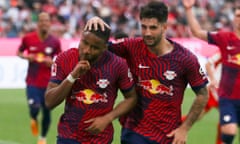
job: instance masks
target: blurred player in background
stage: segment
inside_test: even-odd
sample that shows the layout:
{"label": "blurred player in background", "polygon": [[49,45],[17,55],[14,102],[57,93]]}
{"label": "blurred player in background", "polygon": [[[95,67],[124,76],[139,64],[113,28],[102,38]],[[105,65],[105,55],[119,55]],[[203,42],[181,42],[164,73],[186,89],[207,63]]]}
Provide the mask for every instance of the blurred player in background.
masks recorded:
{"label": "blurred player in background", "polygon": [[[222,66],[221,57],[220,51],[209,58],[208,59],[208,60],[205,67],[207,72],[208,76],[210,82],[208,86],[209,96],[208,102],[204,110],[200,116],[200,118],[202,117],[213,108],[219,109],[218,108],[218,96],[217,91],[218,89],[221,76],[221,70]],[[222,144],[221,138],[220,127],[219,122],[217,125],[217,133],[216,144]]]}
{"label": "blurred player in background", "polygon": [[205,66],[208,77],[210,82],[208,86],[209,94],[209,98],[208,103],[205,108],[203,114],[208,112],[211,108],[218,108],[218,96],[217,91],[218,89],[221,76],[221,71],[222,65],[221,58],[221,54],[218,52],[209,58]]}
{"label": "blurred player in background", "polygon": [[187,17],[188,22],[191,30],[194,36],[203,40],[207,41],[211,44],[213,44],[219,47],[221,53],[222,63],[222,74],[218,89],[219,103],[220,118],[221,132],[221,138],[224,144],[232,144],[235,136],[237,134],[238,128],[240,124],[240,95],[239,91],[240,85],[240,7],[236,7],[234,10],[234,18],[233,20],[234,32],[226,32],[222,31],[214,32],[209,32],[201,28],[201,26],[192,12],[192,8],[195,4],[195,0],[182,0],[184,5]]}
{"label": "blurred player in background", "polygon": [[29,61],[29,63],[26,80],[27,85],[26,90],[27,98],[30,111],[31,123],[30,121],[32,133],[35,137],[39,135],[38,120],[38,115],[41,109],[42,110],[41,133],[39,137],[38,144],[46,144],[46,136],[48,132],[50,125],[51,117],[49,109],[46,108],[44,101],[44,96],[48,82],[50,78],[51,66],[53,62],[52,58],[61,52],[61,48],[60,41],[56,38],[52,36],[49,32],[51,22],[50,21],[50,16],[46,13],[40,13],[38,16],[38,29],[34,32],[25,35],[22,39],[22,41],[17,53],[18,56]]}
{"label": "blurred player in background", "polygon": [[[73,48],[60,54],[53,65],[51,79],[48,85],[47,91],[45,96],[46,104],[50,109],[55,107],[65,100],[65,110],[58,125],[58,133],[57,144],[77,144],[81,143],[90,144],[111,144],[113,137],[113,128],[112,121],[128,112],[134,107],[137,101],[137,97],[131,73],[128,71],[128,67],[126,61],[107,50],[107,44],[110,34],[110,29],[105,28],[105,31],[97,30],[99,31],[84,31],[82,34],[80,43],[78,49]],[[117,98],[118,90],[119,88],[123,94],[125,99],[123,100],[114,108],[115,99]]]}
{"label": "blurred player in background", "polygon": [[[140,18],[142,37],[136,38],[126,38],[119,40],[115,43],[110,44],[109,50],[126,59],[133,75],[133,78],[136,84],[136,88],[138,96],[138,102],[136,107],[128,115],[126,119],[122,130],[121,143],[126,144],[181,144],[186,143],[188,131],[192,126],[199,116],[204,107],[207,102],[208,95],[206,86],[208,81],[206,76],[202,70],[196,56],[187,49],[175,42],[165,37],[167,27],[168,7],[162,2],[152,1],[142,7],[140,13]],[[188,84],[188,82],[196,95],[195,99],[185,121],[182,124],[181,117],[181,109],[184,93],[184,92]],[[88,21],[85,29],[97,29],[97,25],[107,25],[103,20],[98,17],[94,17]]]}

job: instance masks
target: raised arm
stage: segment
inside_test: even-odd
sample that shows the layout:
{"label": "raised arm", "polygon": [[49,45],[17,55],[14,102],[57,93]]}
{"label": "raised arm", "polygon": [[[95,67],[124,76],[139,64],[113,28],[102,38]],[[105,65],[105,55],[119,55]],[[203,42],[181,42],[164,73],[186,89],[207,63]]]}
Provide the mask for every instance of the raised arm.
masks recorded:
{"label": "raised arm", "polygon": [[189,26],[190,26],[191,31],[194,36],[200,39],[207,41],[207,31],[202,29],[198,21],[192,11],[192,8],[195,2],[195,0],[182,0],[183,4],[183,5],[185,8],[187,18]]}

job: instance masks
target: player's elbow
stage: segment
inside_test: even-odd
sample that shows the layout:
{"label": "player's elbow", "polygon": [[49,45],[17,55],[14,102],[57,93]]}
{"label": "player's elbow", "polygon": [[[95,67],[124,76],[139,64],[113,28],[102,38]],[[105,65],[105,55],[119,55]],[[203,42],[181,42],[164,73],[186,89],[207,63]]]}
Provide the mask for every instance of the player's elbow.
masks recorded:
{"label": "player's elbow", "polygon": [[54,108],[53,102],[52,104],[46,97],[45,95],[45,104],[46,108],[51,110],[52,109]]}
{"label": "player's elbow", "polygon": [[56,107],[56,105],[54,101],[55,100],[50,100],[52,99],[48,92],[46,92],[45,95],[45,104],[46,108],[50,109],[50,110]]}

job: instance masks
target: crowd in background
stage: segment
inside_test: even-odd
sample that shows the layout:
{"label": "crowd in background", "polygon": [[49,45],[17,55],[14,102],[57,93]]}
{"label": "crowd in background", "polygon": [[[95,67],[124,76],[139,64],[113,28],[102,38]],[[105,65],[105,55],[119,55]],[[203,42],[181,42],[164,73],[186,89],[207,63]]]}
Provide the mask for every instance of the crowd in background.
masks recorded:
{"label": "crowd in background", "polygon": [[[53,34],[60,38],[78,38],[87,20],[96,15],[102,17],[111,26],[113,34],[120,32],[127,33],[131,37],[140,35],[138,20],[139,10],[141,6],[150,0],[0,0],[0,38],[10,38],[21,37],[26,33],[36,29],[37,16],[40,11],[45,11],[51,14],[52,25],[51,30]],[[233,17],[233,7],[240,4],[239,0],[199,0],[195,5],[194,12],[199,20],[203,29],[212,30],[232,30],[231,22]],[[168,22],[169,26],[167,33],[167,37],[189,37],[191,36],[186,23],[187,23],[183,7],[180,0],[161,0],[166,2],[170,10]]]}

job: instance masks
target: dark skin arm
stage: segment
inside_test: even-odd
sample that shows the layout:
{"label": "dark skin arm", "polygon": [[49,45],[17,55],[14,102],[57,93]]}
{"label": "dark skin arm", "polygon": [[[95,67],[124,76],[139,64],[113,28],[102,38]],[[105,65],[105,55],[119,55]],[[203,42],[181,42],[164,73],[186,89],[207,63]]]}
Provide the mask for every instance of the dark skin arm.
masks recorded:
{"label": "dark skin arm", "polygon": [[[71,90],[73,85],[74,84],[70,82],[66,79],[59,84],[53,83],[54,82],[49,82],[45,95],[45,103],[47,107],[51,109],[55,107],[61,103],[67,97]],[[71,73],[71,74],[73,78],[77,78],[84,74],[90,69],[90,65],[88,61],[84,60],[82,60],[78,62],[78,63],[75,67]]]}
{"label": "dark skin arm", "polygon": [[101,132],[115,119],[127,113],[135,106],[137,101],[137,97],[136,92],[134,87],[132,90],[124,94],[125,99],[118,104],[112,111],[103,116],[98,117],[90,119],[90,120],[85,121],[85,123],[91,123],[91,125],[85,130],[93,134],[97,134]]}
{"label": "dark skin arm", "polygon": [[172,132],[167,135],[169,137],[173,137],[174,135],[174,139],[172,144],[185,144],[187,139],[187,134],[190,129],[192,126],[198,119],[202,111],[207,103],[208,99],[208,92],[206,87],[204,87],[199,90],[200,91],[195,92],[196,96],[196,98],[193,103],[185,121],[176,129],[172,131]]}

